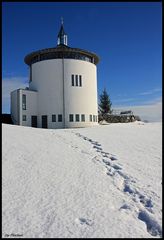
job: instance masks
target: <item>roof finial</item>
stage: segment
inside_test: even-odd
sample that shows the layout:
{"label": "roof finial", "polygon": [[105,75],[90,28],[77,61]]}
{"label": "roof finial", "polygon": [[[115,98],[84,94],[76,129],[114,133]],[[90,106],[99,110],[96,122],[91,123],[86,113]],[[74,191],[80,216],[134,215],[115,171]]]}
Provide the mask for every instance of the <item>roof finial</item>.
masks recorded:
{"label": "roof finial", "polygon": [[63,20],[63,17],[61,17],[61,22],[62,26],[64,22]]}
{"label": "roof finial", "polygon": [[59,33],[58,32],[58,37],[57,44],[60,45],[60,44],[68,46],[67,45],[67,35],[64,30],[63,21],[63,17],[61,17],[61,25]]}

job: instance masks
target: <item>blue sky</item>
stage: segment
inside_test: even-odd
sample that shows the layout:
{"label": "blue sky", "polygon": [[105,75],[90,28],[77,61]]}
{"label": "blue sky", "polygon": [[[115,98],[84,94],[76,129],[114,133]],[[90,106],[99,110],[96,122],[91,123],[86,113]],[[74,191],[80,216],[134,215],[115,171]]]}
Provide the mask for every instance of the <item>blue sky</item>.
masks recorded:
{"label": "blue sky", "polygon": [[63,15],[65,32],[68,34],[68,46],[75,47],[94,52],[100,57],[100,62],[97,67],[98,69],[98,94],[100,94],[103,88],[106,87],[114,107],[136,106],[159,103],[161,101],[162,89],[162,4],[159,2],[137,2],[96,2],[92,3],[78,2],[59,3],[51,2],[38,2],[6,3],[2,3],[2,52],[3,104],[2,108],[3,112],[10,112],[9,95],[9,91],[28,84],[28,68],[24,61],[24,57],[31,52],[37,50],[56,46],[57,42],[57,35],[60,28],[60,19]]}

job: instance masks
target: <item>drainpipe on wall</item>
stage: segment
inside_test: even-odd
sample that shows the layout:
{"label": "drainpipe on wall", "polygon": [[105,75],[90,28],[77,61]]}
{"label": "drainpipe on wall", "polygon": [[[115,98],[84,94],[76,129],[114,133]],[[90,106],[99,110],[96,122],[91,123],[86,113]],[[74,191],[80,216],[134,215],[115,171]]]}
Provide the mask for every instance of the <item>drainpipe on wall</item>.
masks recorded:
{"label": "drainpipe on wall", "polygon": [[64,84],[64,56],[63,56],[62,60],[62,64],[63,78],[63,117],[64,129],[65,127],[65,97]]}
{"label": "drainpipe on wall", "polygon": [[17,120],[19,126],[20,124],[20,91],[18,88],[17,93]]}

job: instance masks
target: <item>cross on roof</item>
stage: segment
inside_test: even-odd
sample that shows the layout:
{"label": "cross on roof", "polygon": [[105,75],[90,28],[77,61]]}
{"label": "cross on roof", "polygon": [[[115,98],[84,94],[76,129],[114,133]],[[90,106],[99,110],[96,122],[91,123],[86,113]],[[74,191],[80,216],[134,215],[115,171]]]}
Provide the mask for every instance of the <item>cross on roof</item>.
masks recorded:
{"label": "cross on roof", "polygon": [[63,17],[61,17],[61,24],[63,24],[64,20],[63,21]]}

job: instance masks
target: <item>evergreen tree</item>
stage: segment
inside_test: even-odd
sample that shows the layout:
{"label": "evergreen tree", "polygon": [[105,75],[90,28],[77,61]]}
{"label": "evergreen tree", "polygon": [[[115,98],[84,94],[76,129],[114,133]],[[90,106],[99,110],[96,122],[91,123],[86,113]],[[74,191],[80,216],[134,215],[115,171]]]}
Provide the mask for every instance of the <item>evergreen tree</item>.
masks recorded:
{"label": "evergreen tree", "polygon": [[109,96],[105,88],[104,89],[101,95],[100,96],[99,111],[101,115],[102,113],[102,116],[108,113],[112,113],[112,109],[111,108],[112,104]]}

